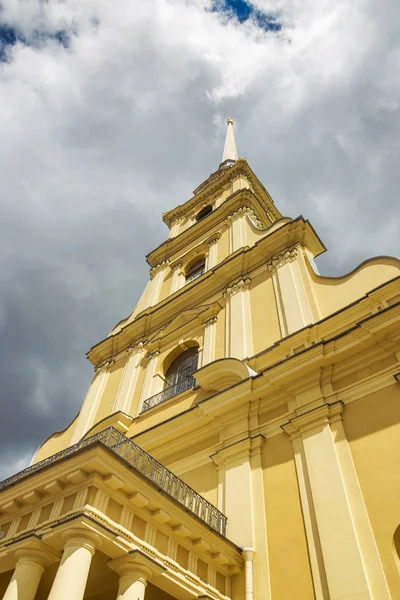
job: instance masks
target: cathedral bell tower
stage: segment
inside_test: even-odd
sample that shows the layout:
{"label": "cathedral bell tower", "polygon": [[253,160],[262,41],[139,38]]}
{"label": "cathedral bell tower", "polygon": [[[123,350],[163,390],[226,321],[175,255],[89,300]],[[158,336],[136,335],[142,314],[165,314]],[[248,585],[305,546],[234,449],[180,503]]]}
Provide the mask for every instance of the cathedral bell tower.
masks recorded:
{"label": "cathedral bell tower", "polygon": [[50,436],[38,449],[30,467],[0,483],[0,598],[7,600],[282,600],[385,599],[400,597],[391,548],[400,548],[398,518],[399,482],[390,466],[399,448],[398,416],[400,357],[400,261],[389,257],[372,258],[344,277],[329,278],[319,275],[313,259],[326,249],[308,220],[283,216],[245,158],[238,158],[232,118],[228,120],[222,160],[217,170],[195,189],[191,198],[162,215],[170,235],[148,255],[149,281],[134,311],[87,353],[95,374],[79,414],[65,429]]}

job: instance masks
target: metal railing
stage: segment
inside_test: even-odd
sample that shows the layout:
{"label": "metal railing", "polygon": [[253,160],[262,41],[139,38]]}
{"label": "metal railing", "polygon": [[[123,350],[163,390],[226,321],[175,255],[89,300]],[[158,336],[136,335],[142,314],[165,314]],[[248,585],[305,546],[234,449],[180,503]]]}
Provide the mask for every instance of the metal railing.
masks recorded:
{"label": "metal railing", "polygon": [[0,491],[14,484],[30,475],[40,471],[44,468],[74,454],[84,448],[91,447],[99,444],[105,446],[122,459],[128,465],[147,479],[154,485],[172,498],[222,536],[226,536],[226,528],[227,518],[218,509],[136,444],[130,439],[112,427],[110,427],[64,450],[45,459],[8,478],[0,483]]}
{"label": "metal railing", "polygon": [[179,378],[176,383],[166,388],[160,392],[146,399],[143,403],[142,410],[141,412],[144,412],[157,405],[164,402],[169,399],[189,389],[193,389],[197,384],[195,378],[191,375]]}
{"label": "metal railing", "polygon": [[187,284],[203,275],[205,272],[205,263],[204,263],[196,269],[188,273],[185,279]]}

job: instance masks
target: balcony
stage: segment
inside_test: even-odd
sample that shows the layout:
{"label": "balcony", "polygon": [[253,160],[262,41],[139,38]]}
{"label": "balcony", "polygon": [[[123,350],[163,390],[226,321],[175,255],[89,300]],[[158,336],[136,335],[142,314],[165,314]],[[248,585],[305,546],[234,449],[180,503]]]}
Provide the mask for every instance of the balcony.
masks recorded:
{"label": "balcony", "polygon": [[113,427],[110,427],[88,438],[82,440],[78,443],[31,466],[1,482],[0,483],[0,492],[24,480],[28,477],[62,461],[67,458],[71,459],[83,450],[95,447],[99,445],[105,447],[123,461],[127,467],[148,481],[160,491],[162,491],[186,510],[204,523],[212,530],[226,538],[227,519],[218,509],[131,440]]}
{"label": "balcony", "polygon": [[195,379],[192,375],[188,375],[183,377],[182,376],[177,379],[176,383],[164,389],[160,392],[146,399],[143,404],[142,412],[146,411],[189,389],[193,389],[198,385]]}

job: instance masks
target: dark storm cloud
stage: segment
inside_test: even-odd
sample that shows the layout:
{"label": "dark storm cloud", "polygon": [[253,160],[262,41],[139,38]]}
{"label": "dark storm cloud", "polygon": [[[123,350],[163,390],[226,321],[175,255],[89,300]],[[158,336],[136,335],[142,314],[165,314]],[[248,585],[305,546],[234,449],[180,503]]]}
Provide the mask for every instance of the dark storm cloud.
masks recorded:
{"label": "dark storm cloud", "polygon": [[[0,478],[26,465],[36,447],[51,433],[67,426],[82,404],[93,372],[84,352],[107,335],[115,323],[130,313],[149,276],[143,256],[167,237],[160,213],[188,199],[192,190],[219,165],[227,115],[234,114],[239,155],[245,155],[283,214],[308,217],[330,250],[319,262],[324,273],[344,273],[372,254],[400,254],[398,204],[400,138],[397,22],[399,9],[393,0],[383,12],[377,0],[356,9],[345,0],[331,3],[257,0],[251,4],[264,14],[280,11],[282,33],[264,31],[250,18],[241,22],[211,10],[214,3],[207,0],[146,2],[87,0],[77,11],[74,3],[3,0],[2,18],[28,39],[37,28],[52,33],[40,46],[10,42],[7,62],[0,65],[0,402],[2,410],[0,424]],[[53,37],[60,31],[73,31],[67,48]]]}
{"label": "dark storm cloud", "polygon": [[[136,260],[146,247],[146,239],[155,238],[155,232],[135,207],[118,203],[112,208],[68,223],[58,224],[56,238],[46,232],[46,227],[26,228],[26,223],[8,223],[9,236],[3,229],[2,253],[17,246],[24,249],[18,257],[9,256],[1,276],[0,343],[0,400],[2,408],[1,427],[2,456],[16,457],[29,455],[50,432],[62,429],[73,419],[80,407],[92,375],[92,368],[84,356],[89,347],[107,335],[113,324],[130,312],[147,270],[143,260]],[[8,461],[2,461],[1,474],[9,469]]]}

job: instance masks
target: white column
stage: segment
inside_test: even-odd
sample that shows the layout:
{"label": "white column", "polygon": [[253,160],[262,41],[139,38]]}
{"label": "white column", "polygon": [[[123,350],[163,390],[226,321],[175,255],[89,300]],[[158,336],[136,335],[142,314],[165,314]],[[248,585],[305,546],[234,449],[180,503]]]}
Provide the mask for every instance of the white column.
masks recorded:
{"label": "white column", "polygon": [[282,335],[283,337],[313,322],[313,318],[298,263],[298,250],[294,247],[271,258],[267,265],[268,270],[272,273],[274,289],[277,305]]}
{"label": "white column", "polygon": [[129,415],[132,400],[138,380],[142,361],[146,352],[144,348],[143,342],[140,342],[129,349],[129,357],[125,366],[121,382],[116,397],[113,408],[113,412],[121,411]]}
{"label": "white column", "polygon": [[218,242],[218,238],[215,238],[208,243],[209,249],[207,259],[206,269],[207,271],[211,269],[216,266],[217,262],[217,254]]}
{"label": "white column", "polygon": [[83,600],[91,563],[96,548],[99,545],[100,539],[97,535],[88,531],[77,528],[66,532],[63,537],[66,541],[62,558],[59,566],[49,595],[47,600]]}
{"label": "white column", "polygon": [[[339,440],[335,441],[333,430],[338,429],[336,423],[340,421],[343,408],[341,401],[330,405],[325,405],[295,418],[282,427],[293,439],[297,440],[295,449],[298,456],[299,452],[298,444],[302,445],[303,460],[296,459],[297,473],[303,510],[306,516],[305,520],[313,573],[318,598],[337,600],[344,598],[348,600],[370,599],[389,600],[390,596],[363,501],[356,474],[351,465],[350,451],[340,445],[348,446],[342,430]],[[329,593],[326,592],[325,576]]]}
{"label": "white column", "polygon": [[[120,578],[117,596],[117,600],[144,600],[147,583],[152,574],[152,567],[143,563],[150,562],[150,560],[142,557],[142,562],[136,558],[134,554],[129,554],[126,556],[112,560],[108,562],[109,567],[117,572]],[[154,562],[154,567],[158,573],[164,569],[157,567]]]}
{"label": "white column", "polygon": [[179,289],[184,286],[185,282],[185,277],[184,273],[182,269],[182,264],[180,263],[178,264],[173,266],[172,269],[172,275],[169,293],[170,295],[172,294]]}
{"label": "white column", "polygon": [[216,337],[217,317],[213,316],[205,321],[203,324],[204,330],[204,338],[203,345],[201,367],[212,362],[215,360],[215,349]]}
{"label": "white column", "polygon": [[251,283],[251,278],[246,278],[227,288],[223,296],[227,299],[226,312],[226,356],[242,359],[253,355],[252,325],[249,287]]}
{"label": "white column", "polygon": [[155,393],[153,389],[155,372],[156,368],[157,360],[160,353],[157,349],[156,351],[149,353],[146,358],[147,364],[141,395],[139,405],[139,412],[141,412],[144,400],[145,400]]}
{"label": "white column", "polygon": [[52,561],[51,557],[46,553],[38,549],[27,549],[18,550],[16,553],[17,561],[13,575],[4,595],[2,600],[34,600],[44,570]]}
{"label": "white column", "polygon": [[165,269],[168,265],[168,261],[164,261],[152,269],[151,268],[150,275],[151,280],[150,283],[150,288],[149,293],[146,300],[146,308],[156,305],[159,300],[162,284],[164,280]]}
{"label": "white column", "polygon": [[108,361],[95,370],[95,376],[89,389],[81,410],[79,414],[71,440],[71,445],[78,442],[90,428],[94,424],[94,420],[108,379],[111,367],[114,364],[113,361]]}

